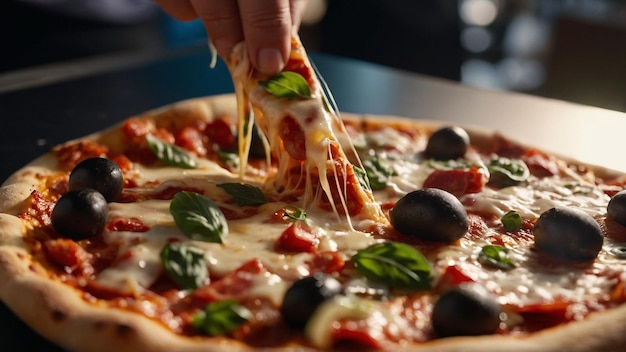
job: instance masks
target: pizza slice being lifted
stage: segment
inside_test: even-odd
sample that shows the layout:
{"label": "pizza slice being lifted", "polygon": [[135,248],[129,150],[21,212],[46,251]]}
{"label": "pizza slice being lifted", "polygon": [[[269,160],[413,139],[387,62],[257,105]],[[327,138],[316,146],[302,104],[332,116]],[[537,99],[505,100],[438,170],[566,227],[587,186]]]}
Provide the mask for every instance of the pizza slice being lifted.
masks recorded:
{"label": "pizza slice being lifted", "polygon": [[[305,208],[315,205],[332,210],[336,214],[346,214],[347,224],[362,229],[376,225],[387,224],[387,220],[373,196],[361,162],[337,110],[330,103],[334,101],[326,95],[328,91],[308,58],[303,45],[297,36],[293,35],[291,41],[291,50],[289,58],[283,71],[276,76],[266,76],[255,70],[249,60],[244,43],[236,46],[227,61],[233,80],[238,103],[239,125],[239,135],[247,137],[239,139],[240,160],[247,160],[255,122],[259,127],[272,156],[277,159],[277,174],[268,177],[268,188],[285,196],[300,195]],[[357,224],[352,223],[351,216],[358,220]]]}

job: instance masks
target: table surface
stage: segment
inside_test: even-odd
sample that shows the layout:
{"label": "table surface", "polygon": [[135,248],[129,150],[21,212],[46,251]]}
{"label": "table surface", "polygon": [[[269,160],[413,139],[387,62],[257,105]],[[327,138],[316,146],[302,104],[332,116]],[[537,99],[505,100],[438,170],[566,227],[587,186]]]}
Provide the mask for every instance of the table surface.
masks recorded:
{"label": "table surface", "polygon": [[[14,171],[58,143],[94,132],[143,111],[188,98],[232,92],[232,84],[227,69],[220,61],[215,69],[209,69],[210,54],[206,48],[196,47],[173,52],[150,55],[124,55],[73,62],[0,75],[0,152],[3,157],[0,166],[0,180],[4,180]],[[626,129],[626,114],[619,112],[519,94],[484,90],[354,60],[313,53],[312,59],[333,93],[340,110],[353,113],[389,115],[435,120],[498,131],[524,142],[587,162],[626,171],[626,159],[622,155],[626,142],[622,135]],[[10,313],[5,306],[0,305],[0,339],[4,346],[14,346],[15,350],[58,350],[35,335]]]}

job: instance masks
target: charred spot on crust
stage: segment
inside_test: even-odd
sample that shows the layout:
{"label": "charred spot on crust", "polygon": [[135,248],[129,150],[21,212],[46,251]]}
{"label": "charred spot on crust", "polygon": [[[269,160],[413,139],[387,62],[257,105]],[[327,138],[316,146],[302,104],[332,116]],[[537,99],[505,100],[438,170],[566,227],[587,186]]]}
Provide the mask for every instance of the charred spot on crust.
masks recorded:
{"label": "charred spot on crust", "polygon": [[119,335],[123,336],[127,336],[133,333],[134,331],[134,330],[131,326],[124,324],[117,324],[116,326],[116,330]]}
{"label": "charred spot on crust", "polygon": [[67,314],[62,311],[55,309],[53,311],[52,309],[51,316],[52,320],[58,322],[65,320],[67,318]]}
{"label": "charred spot on crust", "polygon": [[105,328],[107,324],[103,321],[97,321],[93,323],[93,326],[95,330],[101,330]]}

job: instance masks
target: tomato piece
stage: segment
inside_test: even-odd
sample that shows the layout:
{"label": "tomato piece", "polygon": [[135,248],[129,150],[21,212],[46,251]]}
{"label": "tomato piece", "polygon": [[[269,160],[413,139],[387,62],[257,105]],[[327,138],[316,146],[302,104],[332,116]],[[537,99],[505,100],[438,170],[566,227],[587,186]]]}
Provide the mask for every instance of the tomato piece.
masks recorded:
{"label": "tomato piece", "polygon": [[207,154],[207,150],[205,146],[204,135],[196,128],[190,126],[186,126],[175,134],[175,143],[179,146],[200,156],[203,156]]}
{"label": "tomato piece", "polygon": [[255,258],[243,264],[237,269],[223,277],[206,286],[198,288],[194,291],[192,296],[194,300],[205,303],[208,303],[229,298],[240,298],[246,295],[249,290],[255,283],[255,277],[269,272],[259,260]]}
{"label": "tomato piece", "polygon": [[293,223],[286,229],[282,232],[275,244],[275,250],[289,252],[307,252],[311,253],[315,252],[320,242],[320,240],[312,228],[302,221],[298,221]]}
{"label": "tomato piece", "polygon": [[116,218],[111,219],[107,225],[106,224],[106,229],[110,231],[118,231],[141,232],[147,232],[150,228],[139,219],[134,217],[128,218],[118,217],[114,217]]}
{"label": "tomato piece", "polygon": [[447,266],[439,281],[437,285],[437,291],[442,292],[466,282],[474,282],[474,280],[463,272],[455,265]]}
{"label": "tomato piece", "polygon": [[311,70],[307,66],[302,58],[296,57],[291,57],[287,62],[283,70],[283,71],[287,71],[294,72],[300,74],[311,86],[313,82]]}
{"label": "tomato piece", "polygon": [[204,134],[208,137],[208,142],[210,143],[217,144],[221,150],[235,148],[237,140],[231,128],[231,124],[224,118],[220,118],[213,121],[207,124],[204,130]]}
{"label": "tomato piece", "polygon": [[83,140],[78,142],[64,145],[54,149],[54,151],[58,158],[58,163],[60,167],[68,171],[73,169],[80,162],[89,158],[98,157],[102,157],[106,158],[109,151],[109,147],[87,140]]}
{"label": "tomato piece", "polygon": [[538,177],[546,177],[556,175],[560,173],[558,165],[557,160],[553,157],[545,153],[535,149],[530,150],[526,151],[522,157],[522,159],[527,165],[529,169],[530,173]]}
{"label": "tomato piece", "polygon": [[315,254],[313,258],[306,263],[309,265],[311,275],[318,272],[329,273],[338,273],[342,271],[346,264],[344,259],[340,252],[332,251],[322,251]]}
{"label": "tomato piece", "polygon": [[381,341],[372,335],[381,335],[379,334],[374,334],[368,330],[368,326],[363,323],[348,321],[345,322],[339,322],[339,324],[333,324],[332,329],[332,336],[334,343],[334,347],[340,350],[375,349],[382,349]]}
{"label": "tomato piece", "polygon": [[43,243],[43,247],[47,256],[47,258],[56,264],[69,269],[74,273],[78,272],[83,274],[85,271],[92,272],[87,268],[90,268],[90,263],[92,256],[76,242],[70,239],[61,238],[59,239],[48,240]]}
{"label": "tomato piece", "polygon": [[471,167],[468,169],[436,170],[430,173],[424,182],[423,187],[426,188],[435,188],[442,189],[451,193],[456,196],[472,193],[476,193],[480,192],[487,181],[487,177],[481,169],[477,167]]}

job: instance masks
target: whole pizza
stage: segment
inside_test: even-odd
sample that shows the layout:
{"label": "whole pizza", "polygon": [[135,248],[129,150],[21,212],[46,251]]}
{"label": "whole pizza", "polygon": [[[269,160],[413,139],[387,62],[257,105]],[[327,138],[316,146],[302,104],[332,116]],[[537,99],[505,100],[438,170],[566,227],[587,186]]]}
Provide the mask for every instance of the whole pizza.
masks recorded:
{"label": "whole pizza", "polygon": [[508,350],[569,351],[623,350],[626,346],[626,238],[626,174],[588,165],[522,144],[497,133],[435,122],[389,117],[339,114],[325,85],[318,78],[297,36],[293,38],[291,57],[282,73],[268,78],[252,69],[243,46],[238,46],[228,61],[236,94],[187,100],[135,116],[110,128],[57,146],[12,175],[0,188],[0,299],[34,330],[64,349],[76,351],[134,351],[335,350],[496,351]]}

